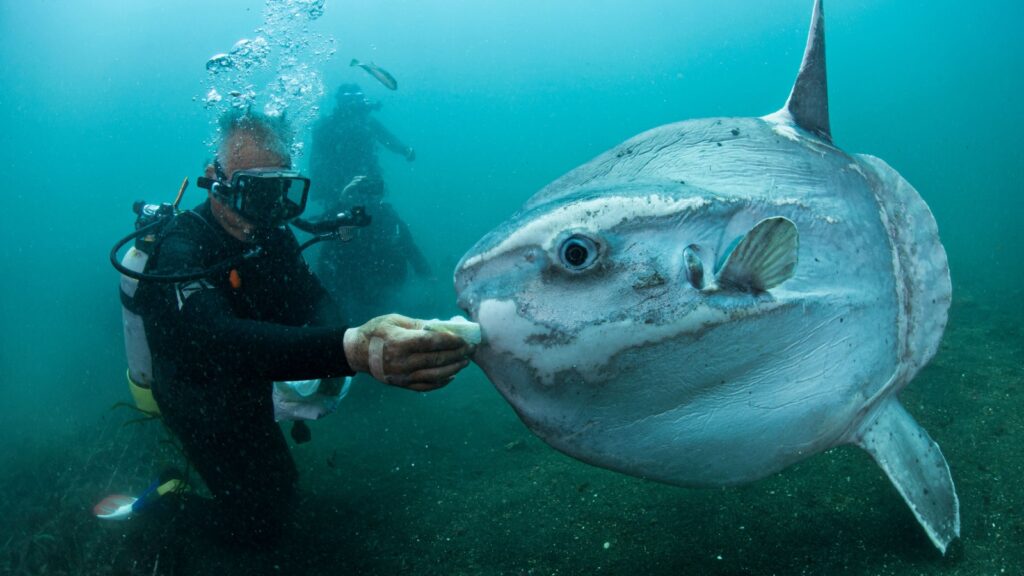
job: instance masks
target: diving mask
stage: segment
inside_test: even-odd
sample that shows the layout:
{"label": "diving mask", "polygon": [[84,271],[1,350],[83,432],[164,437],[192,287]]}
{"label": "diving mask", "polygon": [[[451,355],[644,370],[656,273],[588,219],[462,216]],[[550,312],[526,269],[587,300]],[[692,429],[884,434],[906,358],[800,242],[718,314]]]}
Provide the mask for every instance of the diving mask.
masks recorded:
{"label": "diving mask", "polygon": [[253,170],[240,170],[233,173],[230,183],[206,178],[198,178],[198,185],[209,190],[218,201],[229,207],[254,224],[267,227],[280,226],[299,216],[304,211],[307,202],[310,180],[295,171],[280,169],[255,169]]}

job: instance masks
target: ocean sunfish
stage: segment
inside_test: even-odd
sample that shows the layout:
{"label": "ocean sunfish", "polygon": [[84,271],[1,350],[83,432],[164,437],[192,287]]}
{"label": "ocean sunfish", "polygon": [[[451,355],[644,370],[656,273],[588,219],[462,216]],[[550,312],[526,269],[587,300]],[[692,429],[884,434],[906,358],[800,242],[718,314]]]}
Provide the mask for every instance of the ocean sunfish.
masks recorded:
{"label": "ocean sunfish", "polygon": [[454,275],[460,306],[481,326],[484,340],[473,357],[524,422],[540,438],[562,452],[589,463],[636,476],[684,486],[734,485],[756,480],[837,445],[854,444],[866,450],[882,468],[941,552],[960,534],[959,505],[949,468],[938,446],[899,403],[897,394],[937,352],[952,295],[947,260],[932,213],[915,189],[889,165],[874,156],[847,153],[833,145],[828,113],[823,11],[816,0],[804,59],[788,100],[780,111],[758,118],[711,118],[665,125],[636,136],[542,188],[513,217],[486,235],[461,260]]}

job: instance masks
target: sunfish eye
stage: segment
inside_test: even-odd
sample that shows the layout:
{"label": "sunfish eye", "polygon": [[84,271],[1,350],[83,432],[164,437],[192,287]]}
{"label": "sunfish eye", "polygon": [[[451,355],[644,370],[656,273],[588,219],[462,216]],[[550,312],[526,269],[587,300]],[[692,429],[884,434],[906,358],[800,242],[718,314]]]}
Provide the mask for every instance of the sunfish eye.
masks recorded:
{"label": "sunfish eye", "polygon": [[579,235],[573,235],[565,240],[562,244],[559,250],[559,256],[562,264],[568,269],[572,271],[580,271],[589,267],[596,261],[598,254],[598,246],[592,239]]}

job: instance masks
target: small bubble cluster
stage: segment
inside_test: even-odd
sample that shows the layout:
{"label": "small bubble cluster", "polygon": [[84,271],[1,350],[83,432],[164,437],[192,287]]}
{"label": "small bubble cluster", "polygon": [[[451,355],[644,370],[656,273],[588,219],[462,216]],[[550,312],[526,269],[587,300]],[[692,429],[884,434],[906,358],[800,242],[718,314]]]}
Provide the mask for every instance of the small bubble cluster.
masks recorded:
{"label": "small bubble cluster", "polygon": [[325,0],[268,0],[267,5],[267,22],[281,23],[288,19],[296,20],[313,21],[323,16]]}
{"label": "small bubble cluster", "polygon": [[320,68],[336,53],[334,38],[310,30],[309,24],[323,15],[325,0],[267,0],[262,24],[250,38],[241,38],[226,52],[213,55],[206,62],[207,75],[205,96],[193,98],[213,112],[209,121],[214,133],[207,144],[212,148],[217,143],[217,118],[230,108],[243,109],[258,109],[270,116],[287,115],[296,135],[292,148],[293,155],[298,156],[302,153],[301,137],[318,114],[318,103],[325,91]]}

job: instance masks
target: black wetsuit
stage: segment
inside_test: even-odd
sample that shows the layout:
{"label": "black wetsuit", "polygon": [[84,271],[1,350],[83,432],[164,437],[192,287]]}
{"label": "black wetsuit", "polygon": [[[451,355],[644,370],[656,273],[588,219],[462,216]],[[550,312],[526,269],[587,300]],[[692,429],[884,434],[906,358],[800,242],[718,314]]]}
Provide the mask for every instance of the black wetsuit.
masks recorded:
{"label": "black wetsuit", "polygon": [[[257,543],[277,536],[291,507],[297,473],[286,442],[274,418],[271,382],[352,375],[343,350],[343,328],[335,324],[337,317],[333,302],[303,260],[293,233],[285,227],[267,232],[260,255],[239,262],[234,273],[224,272],[206,279],[176,284],[141,283],[136,299],[143,308],[147,336],[153,355],[154,377],[153,393],[166,423],[180,441],[190,461],[214,496],[214,516],[210,520],[217,536],[233,541]],[[154,274],[181,274],[212,267],[254,247],[233,238],[214,220],[208,201],[190,213],[180,215],[168,226],[146,270]]]}

